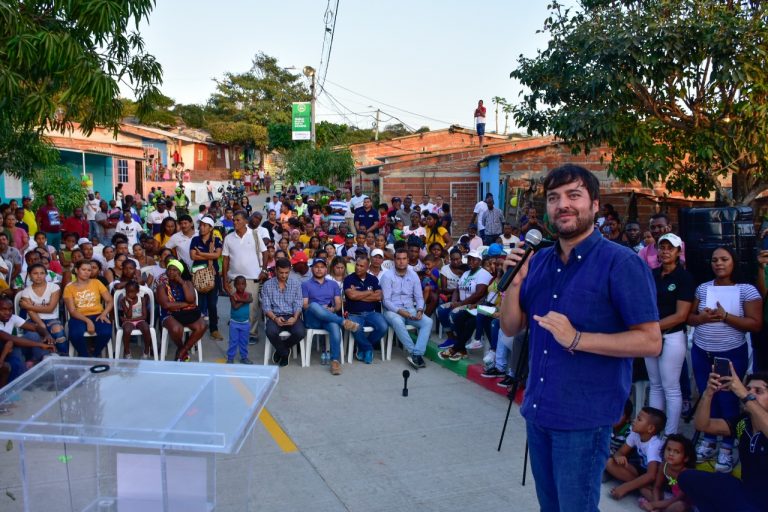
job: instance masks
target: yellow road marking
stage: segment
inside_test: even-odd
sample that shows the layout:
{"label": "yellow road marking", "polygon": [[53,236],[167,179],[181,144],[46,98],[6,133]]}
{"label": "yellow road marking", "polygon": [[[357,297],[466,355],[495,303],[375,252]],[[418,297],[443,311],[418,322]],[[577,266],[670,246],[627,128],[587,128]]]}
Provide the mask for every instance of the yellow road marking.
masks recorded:
{"label": "yellow road marking", "polygon": [[[283,452],[290,453],[298,451],[297,447],[266,408],[263,408],[259,416],[259,419],[273,439]],[[248,406],[252,404],[255,398],[250,389],[246,386],[238,378],[232,378],[231,382],[241,395]]]}

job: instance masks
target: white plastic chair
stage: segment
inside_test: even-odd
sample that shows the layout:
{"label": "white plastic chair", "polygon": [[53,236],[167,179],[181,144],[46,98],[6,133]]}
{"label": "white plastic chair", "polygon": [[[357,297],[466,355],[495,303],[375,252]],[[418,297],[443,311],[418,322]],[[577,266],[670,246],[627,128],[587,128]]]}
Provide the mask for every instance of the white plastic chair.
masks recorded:
{"label": "white plastic chair", "polygon": [[[75,350],[74,346],[70,340],[69,330],[70,316],[68,309],[64,305],[65,319],[65,325],[66,337],[68,341],[69,345],[69,357],[75,357]],[[106,346],[107,356],[110,360],[114,358],[112,343],[110,339]],[[88,332],[84,332],[84,337],[88,338],[97,336],[94,334],[89,334]],[[102,355],[103,358],[103,352]]]}
{"label": "white plastic chair", "polygon": [[[348,361],[351,365],[354,359],[354,354],[356,342],[353,334],[349,331],[345,331],[344,335],[346,339],[348,355]],[[382,361],[386,361],[386,342],[387,336],[385,335],[382,339],[380,343],[380,348]],[[373,331],[374,327],[366,326],[362,328],[364,333],[367,334]]]}
{"label": "white plastic chair", "polygon": [[[307,328],[304,342],[306,347],[306,350],[303,355],[304,359],[304,367],[310,367],[311,353],[312,346],[315,336],[325,336],[325,350],[330,350],[329,343],[329,331],[322,329],[313,329]],[[342,336],[340,342],[340,352],[341,354],[340,363],[344,365],[344,336]],[[319,341],[318,346],[319,348]]]}
{"label": "white plastic chair", "polygon": [[[154,295],[148,287],[144,286],[140,286],[139,296],[143,297],[147,297],[149,301],[148,307],[149,313],[149,319],[148,323],[152,346],[152,351],[154,360],[159,360],[158,347],[156,331],[154,327]],[[118,323],[118,306],[120,298],[125,295],[125,290],[121,289],[116,292],[114,298],[114,302],[115,320],[114,324],[116,328],[114,337],[115,341],[114,355],[115,359],[120,359],[122,352],[122,343],[124,334],[124,330]],[[128,336],[140,335],[141,331],[137,329],[133,329]]]}
{"label": "white plastic chair", "polygon": [[[387,347],[387,360],[391,360],[392,352],[392,348],[394,344],[395,338],[395,334],[394,329],[390,326],[388,330],[386,341]],[[409,324],[405,324],[406,330],[409,331],[418,331],[417,327]]]}
{"label": "white plastic chair", "polygon": [[[163,325],[162,327],[160,357],[160,361],[165,361],[167,353],[167,350],[169,334],[168,330]],[[197,348],[199,362],[203,362],[202,341],[202,337],[196,344],[194,348]],[[183,332],[182,339],[186,339],[188,335],[192,332],[188,327],[184,327]],[[195,289],[195,303],[198,304],[198,294]]]}
{"label": "white plastic chair", "polygon": [[[309,366],[305,364],[305,356],[306,352],[305,345],[306,340],[305,338],[291,348],[291,353],[294,359],[298,358],[298,353],[301,352],[301,358],[300,363],[301,367]],[[265,340],[264,365],[270,364],[272,354],[274,349],[268,338]],[[281,331],[279,335],[281,339],[287,339],[291,334],[287,331]]]}

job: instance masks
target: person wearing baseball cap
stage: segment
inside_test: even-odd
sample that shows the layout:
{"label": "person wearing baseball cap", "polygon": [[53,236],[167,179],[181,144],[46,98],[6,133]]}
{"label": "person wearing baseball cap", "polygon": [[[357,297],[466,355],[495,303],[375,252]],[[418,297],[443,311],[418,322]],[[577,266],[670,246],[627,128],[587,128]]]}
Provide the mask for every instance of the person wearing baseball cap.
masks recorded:
{"label": "person wearing baseball cap", "polygon": [[385,258],[384,250],[376,248],[371,252],[370,261],[370,265],[368,271],[369,273],[378,279],[380,279],[385,269],[381,268]]}
{"label": "person wearing baseball cap", "polygon": [[453,292],[450,307],[453,311],[450,315],[456,337],[453,346],[438,353],[438,357],[443,360],[457,361],[467,358],[467,344],[474,333],[477,325],[476,319],[468,310],[466,306],[474,307],[485,299],[488,286],[493,279],[492,274],[482,268],[482,253],[478,250],[472,250],[467,255],[469,268],[459,279],[459,285]]}
{"label": "person wearing baseball cap", "polygon": [[[652,271],[655,282],[658,312],[662,329],[663,349],[661,355],[654,357],[646,357],[645,362],[651,387],[649,406],[663,410],[667,415],[667,421],[664,432],[666,435],[677,433],[683,405],[679,376],[687,353],[686,321],[696,295],[696,285],[693,276],[683,268],[680,259],[683,241],[680,237],[672,233],[666,233],[660,237],[656,245],[661,266]],[[681,321],[669,322],[677,317],[683,317]]]}
{"label": "person wearing baseball cap", "polygon": [[[346,299],[346,310],[349,314],[349,319],[363,327],[354,332],[354,339],[357,346],[356,358],[368,364],[372,363],[374,345],[380,342],[388,329],[388,325],[383,315],[376,310],[382,299],[382,294],[379,280],[368,272],[369,266],[369,258],[364,252],[356,256],[354,272],[344,278],[343,286]],[[365,334],[364,327],[372,328],[371,332]]]}
{"label": "person wearing baseball cap", "polygon": [[[330,371],[332,375],[341,375],[341,328],[354,332],[360,327],[357,323],[345,319],[338,314],[342,308],[340,288],[334,281],[326,279],[327,269],[325,260],[316,257],[312,264],[312,278],[302,283],[302,291],[305,327],[312,329],[325,329],[328,333],[330,348]],[[300,254],[300,258],[306,263],[307,258],[303,251],[295,254],[292,261]]]}
{"label": "person wearing baseball cap", "polygon": [[308,264],[308,255],[302,250],[296,250],[291,257],[290,261],[293,269],[291,275],[302,283],[311,279],[313,274],[309,271]]}
{"label": "person wearing baseball cap", "polygon": [[208,326],[211,338],[215,340],[224,340],[218,329],[218,311],[217,306],[221,283],[220,269],[218,261],[223,249],[223,243],[221,239],[213,236],[214,220],[209,216],[205,216],[200,219],[199,226],[199,233],[191,238],[189,252],[192,263],[191,268],[193,273],[206,268],[211,265],[215,274],[214,287],[207,292],[198,292],[202,311],[207,314],[209,321]]}

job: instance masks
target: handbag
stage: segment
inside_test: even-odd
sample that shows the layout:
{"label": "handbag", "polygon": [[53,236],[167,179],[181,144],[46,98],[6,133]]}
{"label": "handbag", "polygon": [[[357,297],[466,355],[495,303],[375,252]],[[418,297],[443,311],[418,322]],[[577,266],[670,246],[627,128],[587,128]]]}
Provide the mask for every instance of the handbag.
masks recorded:
{"label": "handbag", "polygon": [[[212,290],[216,284],[215,277],[216,279],[216,273],[213,265],[212,260],[208,260],[207,266],[194,270],[193,268],[192,279],[194,288],[200,293],[206,293]],[[213,252],[213,236],[211,236],[211,252]]]}

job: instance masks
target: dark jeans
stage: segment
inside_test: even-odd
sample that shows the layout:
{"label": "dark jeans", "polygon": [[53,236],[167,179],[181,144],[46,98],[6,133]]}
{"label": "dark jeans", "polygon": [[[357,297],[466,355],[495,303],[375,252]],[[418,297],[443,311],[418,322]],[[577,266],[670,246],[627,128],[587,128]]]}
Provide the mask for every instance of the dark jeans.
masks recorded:
{"label": "dark jeans", "polygon": [[498,321],[495,331],[492,327],[494,319],[493,317],[477,313],[476,321],[475,338],[479,340],[484,333],[489,342],[491,350],[496,350],[498,338]]}
{"label": "dark jeans", "polygon": [[69,318],[69,340],[74,347],[79,357],[100,357],[102,352],[109,342],[112,336],[112,324],[107,322],[98,321],[96,320],[99,315],[91,315],[87,317],[94,323],[96,336],[94,342],[94,350],[92,354],[88,349],[88,341],[85,336],[86,332],[86,323],[76,318]]}
{"label": "dark jeans", "polygon": [[[360,327],[357,331],[352,334],[357,345],[357,351],[362,353],[373,349],[373,345],[379,343],[383,336],[387,333],[388,325],[383,315],[380,313],[373,311],[372,312],[352,313],[349,314],[349,320],[358,323]],[[364,327],[372,327],[374,330],[369,333],[364,333]]]}
{"label": "dark jeans", "polygon": [[209,318],[209,332],[218,331],[218,312],[217,307],[219,295],[221,288],[221,277],[217,274],[215,278],[215,284],[214,288],[205,294],[198,292],[198,305],[203,315],[207,315]]}
{"label": "dark jeans", "polygon": [[[707,352],[694,344],[691,350],[691,358],[697,389],[702,390],[706,389],[709,374],[712,370],[713,358],[720,357],[729,359],[732,363],[740,380],[744,377],[748,363],[748,351],[747,344],[743,343],[740,347],[730,350],[721,352]],[[740,404],[738,399],[732,392],[719,392],[713,397],[711,406],[710,417],[729,420],[738,416]],[[723,444],[727,447],[732,447],[734,443],[734,437],[722,437]],[[703,437],[705,441],[712,443],[716,440],[715,436],[705,434]]]}
{"label": "dark jeans", "polygon": [[[276,352],[279,357],[287,357],[290,353],[291,348],[302,340],[305,336],[305,327],[301,318],[299,318],[296,323],[289,327],[280,327],[270,319],[266,319],[266,337],[273,346]],[[281,331],[286,331],[290,332],[291,336],[285,339],[281,339],[279,335]]]}
{"label": "dark jeans", "polygon": [[767,498],[755,496],[746,489],[742,482],[729,474],[708,472],[690,469],[682,472],[678,478],[680,487],[688,498],[693,502],[700,512],[720,512],[724,511],[743,512],[759,512],[768,510]]}
{"label": "dark jeans", "polygon": [[456,337],[453,348],[456,352],[466,353],[466,348],[465,346],[475,331],[476,323],[476,318],[466,310],[462,310],[451,314],[451,319],[455,329]]}
{"label": "dark jeans", "polygon": [[602,473],[610,453],[609,449],[611,425],[591,429],[570,431],[542,428],[530,422],[526,422],[531,467],[541,512],[598,512]]}

